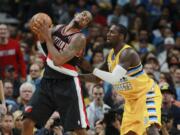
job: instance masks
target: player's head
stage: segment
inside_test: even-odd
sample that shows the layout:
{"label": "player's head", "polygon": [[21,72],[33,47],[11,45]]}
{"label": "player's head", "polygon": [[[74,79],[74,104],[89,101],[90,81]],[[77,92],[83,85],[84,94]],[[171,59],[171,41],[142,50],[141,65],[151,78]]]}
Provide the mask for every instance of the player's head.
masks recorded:
{"label": "player's head", "polygon": [[113,24],[110,28],[107,34],[107,42],[112,43],[118,44],[116,43],[120,42],[124,42],[128,33],[128,31],[126,27],[120,24],[117,25]]}
{"label": "player's head", "polygon": [[90,22],[91,22],[93,17],[92,18],[92,14],[88,11],[84,10],[86,11],[83,11],[79,13],[75,14],[74,18],[74,22],[77,27],[82,29],[83,28],[87,27]]}

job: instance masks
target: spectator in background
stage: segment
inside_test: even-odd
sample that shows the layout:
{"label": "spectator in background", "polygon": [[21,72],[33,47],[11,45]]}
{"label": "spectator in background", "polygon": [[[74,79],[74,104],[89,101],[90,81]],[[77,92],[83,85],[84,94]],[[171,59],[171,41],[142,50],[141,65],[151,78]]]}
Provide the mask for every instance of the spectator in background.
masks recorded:
{"label": "spectator in background", "polygon": [[124,5],[124,9],[127,15],[132,18],[133,17],[137,14],[135,14],[136,12],[136,7],[138,4],[138,0],[129,0],[129,2],[128,3]]}
{"label": "spectator in background", "polygon": [[34,63],[38,64],[40,67],[41,76],[43,76],[44,72],[44,68],[45,60],[44,58],[39,56],[40,57],[35,57]]}
{"label": "spectator in background", "polygon": [[177,96],[177,100],[180,101],[180,67],[176,69],[174,73],[174,77],[172,78],[174,78],[174,82]]}
{"label": "spectator in background", "polygon": [[144,65],[144,69],[147,74],[153,74],[154,73],[154,69],[152,64],[151,63],[147,63],[147,61]]}
{"label": "spectator in background", "polygon": [[105,135],[120,135],[120,130],[122,119],[122,112],[119,116],[118,113],[116,111],[112,111],[112,110],[110,111],[106,113],[105,113],[103,121],[105,125],[105,131],[104,129]]}
{"label": "spectator in background", "polygon": [[174,127],[173,122],[174,124],[174,116],[172,115],[173,114],[169,112],[168,114],[162,114],[162,124],[161,131],[161,135],[179,135],[180,134],[180,130],[178,130],[178,129]]}
{"label": "spectator in background", "polygon": [[20,80],[16,78],[15,68],[11,65],[9,65],[5,67],[5,79],[3,80],[7,80],[11,81],[11,82],[13,85],[13,96],[12,97],[16,99],[19,95],[19,88],[21,84]]}
{"label": "spectator in background", "polygon": [[173,78],[171,74],[166,72],[161,72],[160,75],[159,82],[158,80],[159,85],[163,84],[164,83],[168,83],[169,87],[173,92],[175,94],[175,98],[177,98],[177,95],[175,91],[176,91],[175,88],[174,82]]}
{"label": "spectator in background", "polygon": [[154,24],[155,20],[156,22],[160,16],[162,11],[161,10],[162,4],[160,0],[154,0],[150,1],[147,7],[147,11],[149,12],[150,16],[149,24],[151,28],[153,23]]}
{"label": "spectator in background", "polygon": [[13,65],[15,70],[16,78],[17,80],[19,76],[21,80],[21,81],[25,81],[26,77],[26,67],[21,50],[20,51],[20,46],[17,40],[16,40],[9,38],[10,33],[9,32],[7,25],[3,24],[0,24],[0,56],[0,63],[1,71],[0,71],[3,78],[4,78],[5,74],[5,67],[8,65]]}
{"label": "spectator in background", "polygon": [[128,27],[129,22],[129,18],[123,13],[123,7],[122,7],[118,5],[116,5],[114,10],[112,14],[108,15],[107,20],[108,27],[109,26],[113,24],[121,24],[127,27]]}
{"label": "spectator in background", "polygon": [[174,47],[175,43],[174,38],[170,37],[166,37],[168,38],[165,38],[164,42],[164,46],[165,50],[162,52],[158,54],[158,60],[160,64],[160,71],[165,72],[169,72],[168,64],[166,60],[167,60],[168,53],[170,52],[170,48],[171,49]]}
{"label": "spectator in background", "polygon": [[8,80],[5,80],[3,83],[4,88],[5,100],[7,107],[8,111],[13,112],[17,110],[18,106],[16,101],[13,97],[13,91],[14,91],[12,82]]}
{"label": "spectator in background", "polygon": [[14,129],[14,124],[13,115],[11,113],[7,113],[2,119],[1,123],[0,134],[5,135],[20,135],[20,131],[18,129]]}
{"label": "spectator in background", "polygon": [[160,73],[159,68],[160,70],[159,62],[155,55],[153,53],[149,53],[146,58],[146,63],[148,63],[152,65],[153,71],[154,72],[152,72],[154,76],[156,81],[160,80],[159,79]]}
{"label": "spectator in background", "polygon": [[[105,134],[104,131],[104,127],[105,129],[104,125],[103,120],[100,120],[96,122],[95,125],[95,135],[104,135]],[[91,135],[91,133],[89,134]]]}
{"label": "spectator in background", "polygon": [[31,98],[35,90],[35,88],[31,83],[27,82],[23,83],[20,87],[20,101],[19,105],[20,103],[19,110],[23,111],[25,108],[27,104]]}
{"label": "spectator in background", "polygon": [[170,88],[168,83],[163,83],[159,84],[161,90],[162,96],[163,94],[162,107],[162,114],[167,115],[168,113],[172,113],[173,117],[174,117],[174,121],[173,125],[177,128],[177,125],[180,124],[180,109],[179,102],[175,99],[175,95],[174,91]]}
{"label": "spectator in background", "polygon": [[36,135],[63,135],[63,127],[61,125],[60,117],[59,113],[55,111],[48,120],[43,128],[38,131],[36,131],[38,132],[34,134]]}
{"label": "spectator in background", "polygon": [[87,115],[90,125],[90,131],[91,129],[94,133],[95,128],[95,124],[98,120],[103,119],[104,115],[104,113],[108,111],[110,108],[109,106],[105,104],[103,100],[104,94],[104,90],[102,85],[98,84],[96,84],[92,89],[93,100],[89,105],[86,110],[87,110]]}
{"label": "spectator in background", "polygon": [[21,131],[22,129],[22,111],[18,110],[13,113],[14,123],[14,128],[15,128]]}
{"label": "spectator in background", "polygon": [[101,49],[95,49],[93,52],[91,59],[91,63],[93,67],[97,67],[97,68],[101,66],[104,62],[104,57],[103,50]]}
{"label": "spectator in background", "polygon": [[102,12],[99,6],[95,4],[91,6],[91,11],[92,13],[94,18],[93,21],[94,24],[98,24],[102,26],[106,26],[107,24],[107,18],[106,17]]}
{"label": "spectator in background", "polygon": [[[134,18],[133,16],[130,26],[129,24],[129,28],[132,35],[133,34],[137,36],[140,35],[138,34],[140,29],[141,29],[142,26],[144,26],[144,23],[141,17],[137,16],[135,16]],[[137,38],[139,37],[135,37],[135,39]]]}
{"label": "spectator in background", "polygon": [[30,73],[27,77],[27,82],[32,83],[30,84],[34,85],[36,91],[37,90],[40,88],[40,84],[41,78],[42,77],[41,74],[41,70],[39,65],[35,63],[36,64],[32,64],[30,67]]}
{"label": "spectator in background", "polygon": [[155,47],[150,43],[149,42],[149,33],[147,29],[140,29],[138,33],[138,40],[137,42],[132,44],[132,45],[140,55],[142,59],[146,54],[147,54],[151,52],[151,53],[155,53]]}

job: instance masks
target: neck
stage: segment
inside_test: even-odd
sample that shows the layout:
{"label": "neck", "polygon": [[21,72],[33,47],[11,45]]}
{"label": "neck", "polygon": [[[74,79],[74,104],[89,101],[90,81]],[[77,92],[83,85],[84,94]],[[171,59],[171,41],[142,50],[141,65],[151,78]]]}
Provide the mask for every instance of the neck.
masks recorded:
{"label": "neck", "polygon": [[1,46],[2,45],[6,45],[8,43],[8,39],[4,38],[1,38],[0,41]]}
{"label": "neck", "polygon": [[12,131],[7,130],[3,129],[2,128],[3,135],[11,135]]}
{"label": "neck", "polygon": [[119,42],[114,48],[113,46],[114,50],[115,55],[116,54],[124,47],[125,43],[123,42]]}
{"label": "neck", "polygon": [[103,102],[97,102],[96,101],[95,106],[100,107],[104,106],[103,105]]}
{"label": "neck", "polygon": [[71,30],[75,31],[79,31],[80,29],[79,27],[78,29],[78,25],[77,27],[74,21],[75,20],[73,20],[66,26],[65,31],[66,32],[71,31]]}
{"label": "neck", "polygon": [[22,103],[25,107],[27,105],[28,101],[22,99]]}

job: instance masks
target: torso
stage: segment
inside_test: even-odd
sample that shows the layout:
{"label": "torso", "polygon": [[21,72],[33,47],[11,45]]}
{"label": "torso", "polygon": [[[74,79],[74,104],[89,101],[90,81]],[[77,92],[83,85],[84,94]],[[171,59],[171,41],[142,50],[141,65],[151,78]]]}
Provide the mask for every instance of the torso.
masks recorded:
{"label": "torso", "polygon": [[[115,90],[120,94],[124,96],[126,98],[137,98],[137,97],[137,93],[139,93],[138,95],[142,95],[140,93],[144,93],[150,88],[152,84],[152,80],[147,76],[143,69],[143,67],[141,63],[138,64],[138,65],[131,67],[130,66],[127,70],[127,76],[119,80],[119,82],[114,85],[113,84],[114,90]],[[119,61],[119,60],[123,51],[126,49],[131,48],[129,45],[124,45],[124,46],[115,56],[114,54],[114,50],[112,49],[109,54],[108,57],[108,67],[110,72],[112,72],[116,65],[122,62]]]}
{"label": "torso", "polygon": [[[57,30],[53,32],[52,36],[54,43],[55,48],[59,51],[59,53],[63,52],[64,49],[69,46],[72,39],[74,35],[80,33],[80,31],[73,32],[66,34],[65,31],[65,25],[61,25]],[[65,75],[62,74],[62,75],[61,74],[60,72],[56,71],[50,67],[48,66],[46,66],[46,68],[44,76],[47,77],[59,78],[63,77],[61,76],[63,75],[65,78]],[[77,64],[78,60],[78,57],[82,51],[81,49],[78,56],[78,54],[68,62],[65,64],[64,65],[68,65],[69,68],[70,67],[74,69]],[[51,59],[51,57],[49,54],[48,57],[49,58]],[[63,64],[62,66],[63,68]],[[66,67],[65,67],[66,68],[67,66]]]}

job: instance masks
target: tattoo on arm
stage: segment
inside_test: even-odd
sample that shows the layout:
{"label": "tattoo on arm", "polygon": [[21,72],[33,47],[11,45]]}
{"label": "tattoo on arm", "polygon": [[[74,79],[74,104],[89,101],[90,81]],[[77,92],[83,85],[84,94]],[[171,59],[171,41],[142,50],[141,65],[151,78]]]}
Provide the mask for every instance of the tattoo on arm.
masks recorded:
{"label": "tattoo on arm", "polygon": [[84,49],[85,45],[86,45],[86,41],[84,37],[80,36],[79,36],[71,42],[67,48],[65,48],[65,50],[60,54],[62,55],[66,58],[68,59],[68,58],[73,56],[78,52],[83,49]]}
{"label": "tattoo on arm", "polygon": [[71,43],[66,47],[68,48],[65,48],[60,54],[59,51],[57,55],[56,53],[55,59],[54,61],[55,65],[61,65],[72,59],[80,50],[84,49],[85,45],[86,45],[86,41],[85,37],[81,34],[82,35],[78,35],[72,39]]}

